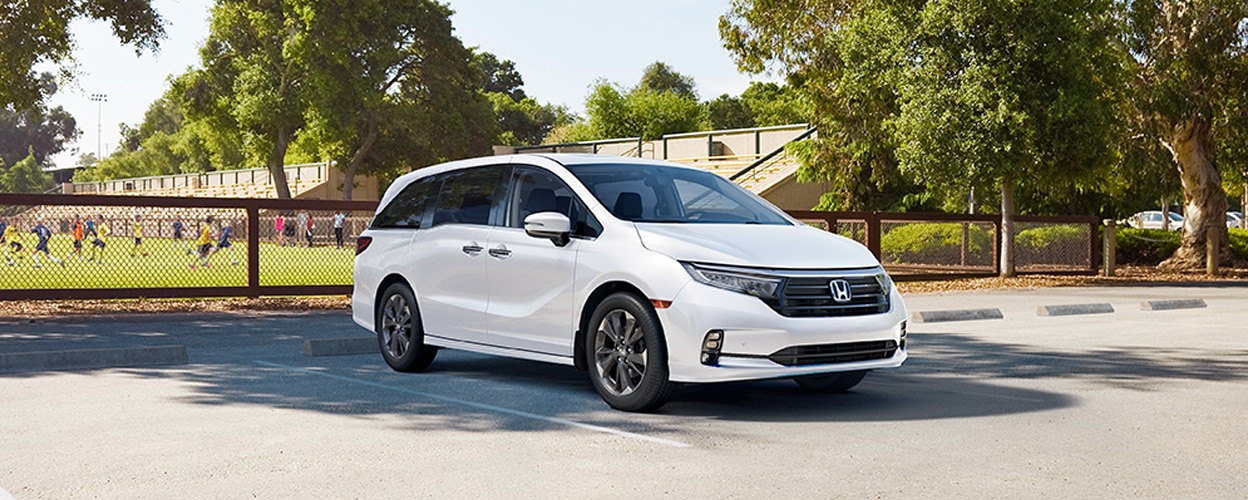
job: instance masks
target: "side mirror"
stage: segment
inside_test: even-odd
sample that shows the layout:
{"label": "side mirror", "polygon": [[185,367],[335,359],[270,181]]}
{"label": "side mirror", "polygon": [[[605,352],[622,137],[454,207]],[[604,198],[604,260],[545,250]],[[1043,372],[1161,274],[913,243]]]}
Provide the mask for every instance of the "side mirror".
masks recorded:
{"label": "side mirror", "polygon": [[539,212],[527,216],[524,220],[524,227],[527,234],[532,237],[550,239],[558,246],[565,246],[568,242],[571,229],[571,220],[562,213],[554,212]]}

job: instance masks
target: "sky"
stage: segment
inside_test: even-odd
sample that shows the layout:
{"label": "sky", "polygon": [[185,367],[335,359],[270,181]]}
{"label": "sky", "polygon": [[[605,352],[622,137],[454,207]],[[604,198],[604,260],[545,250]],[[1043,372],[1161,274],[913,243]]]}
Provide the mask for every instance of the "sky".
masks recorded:
{"label": "sky", "polygon": [[[772,80],[765,76],[741,75],[718,37],[718,18],[730,9],[730,0],[632,0],[627,2],[595,0],[528,0],[521,2],[490,0],[444,0],[455,13],[452,18],[455,33],[465,45],[496,54],[500,60],[512,60],[525,81],[525,93],[541,102],[562,105],[582,115],[589,87],[600,78],[629,87],[636,84],[646,66],[660,60],[680,73],[693,78],[703,101],[724,94],[739,95],[752,80]],[[82,132],[78,142],[52,160],[59,166],[73,165],[78,154],[98,151],[107,156],[120,141],[119,124],[139,125],[148,106],[166,91],[168,77],[199,64],[198,49],[207,36],[211,0],[154,0],[154,6],[166,22],[167,38],[162,41],[158,52],[137,55],[133,47],[123,45],[114,37],[106,23],[78,20],[70,26],[76,42],[76,82],[62,87],[49,104],[62,106],[75,117]],[[103,103],[90,100],[93,93],[107,96]]]}

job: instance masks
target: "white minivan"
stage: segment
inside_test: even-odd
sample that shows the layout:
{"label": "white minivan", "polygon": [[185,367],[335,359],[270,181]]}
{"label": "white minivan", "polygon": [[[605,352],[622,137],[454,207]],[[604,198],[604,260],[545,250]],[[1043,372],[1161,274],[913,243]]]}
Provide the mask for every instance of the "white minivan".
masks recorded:
{"label": "white minivan", "polygon": [[352,304],[354,322],[377,333],[381,355],[393,370],[415,373],[428,367],[441,347],[571,365],[587,371],[595,389],[611,407],[648,412],[666,403],[676,385],[792,377],[802,388],[818,392],[845,392],[857,384],[869,370],[899,367],[906,359],[906,310],[889,276],[864,245],[799,222],[753,194],[715,174],[666,162],[599,155],[536,154],[479,158],[427,167],[400,177],[386,190],[372,223],[357,241]]}

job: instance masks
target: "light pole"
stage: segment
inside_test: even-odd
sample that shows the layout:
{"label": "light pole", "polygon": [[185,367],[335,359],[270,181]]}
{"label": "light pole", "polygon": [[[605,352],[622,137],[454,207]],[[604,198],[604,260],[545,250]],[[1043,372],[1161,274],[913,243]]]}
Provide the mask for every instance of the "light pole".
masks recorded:
{"label": "light pole", "polygon": [[102,125],[102,103],[107,101],[107,94],[97,93],[89,95],[89,100],[97,103],[97,154],[96,161],[102,160],[101,151]]}

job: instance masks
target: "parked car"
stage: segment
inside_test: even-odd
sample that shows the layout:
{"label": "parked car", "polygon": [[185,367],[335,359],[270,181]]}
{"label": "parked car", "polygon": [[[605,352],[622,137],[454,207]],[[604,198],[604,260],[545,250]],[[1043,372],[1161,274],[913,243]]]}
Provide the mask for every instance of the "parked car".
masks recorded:
{"label": "parked car", "polygon": [[354,322],[376,333],[383,359],[394,371],[422,372],[442,347],[570,365],[586,370],[596,391],[614,409],[650,411],[666,403],[676,384],[787,378],[814,392],[844,392],[855,386],[869,370],[899,367],[906,359],[906,306],[889,276],[868,249],[851,240],[803,224],[753,194],[713,173],[664,162],[595,155],[521,155],[463,160],[422,169],[400,177],[387,189],[371,224],[358,238],[352,304]]}
{"label": "parked car", "polygon": [[1227,214],[1227,228],[1242,228],[1243,214],[1237,211],[1228,211]]}
{"label": "parked car", "polygon": [[[1125,221],[1131,227],[1143,229],[1163,229],[1163,216],[1161,211],[1145,211],[1134,214]],[[1184,218],[1181,214],[1171,211],[1169,214],[1170,219],[1169,230],[1181,230]]]}

